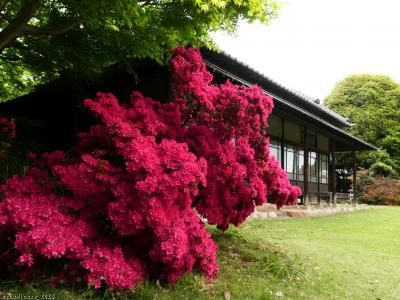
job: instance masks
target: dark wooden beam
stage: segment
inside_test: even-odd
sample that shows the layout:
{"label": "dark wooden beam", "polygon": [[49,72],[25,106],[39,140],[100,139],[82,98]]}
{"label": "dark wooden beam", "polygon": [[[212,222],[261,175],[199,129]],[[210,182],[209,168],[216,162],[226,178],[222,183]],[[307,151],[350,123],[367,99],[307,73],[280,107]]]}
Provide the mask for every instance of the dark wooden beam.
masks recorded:
{"label": "dark wooden beam", "polygon": [[[317,205],[320,206],[321,204],[320,185],[320,167],[321,169],[320,162],[320,155],[318,152],[316,157],[317,171],[317,201]],[[317,142],[316,140],[316,144],[317,146]]]}
{"label": "dark wooden beam", "polygon": [[353,148],[352,154],[353,162],[353,178],[352,182],[353,186],[353,196],[352,205],[355,206],[357,205],[356,188],[356,183],[357,185],[356,178],[356,174],[357,170],[356,163],[356,152]]}
{"label": "dark wooden beam", "polygon": [[331,144],[330,146],[331,158],[331,162],[330,166],[331,166],[330,171],[329,178],[330,176],[331,189],[333,202],[333,206],[336,207],[336,182],[336,153],[335,140],[333,139],[330,140]]}
{"label": "dark wooden beam", "polygon": [[303,145],[304,157],[304,178],[303,197],[304,204],[307,208],[309,204],[309,196],[308,191],[309,191],[308,187],[309,183],[309,163],[308,152],[307,133],[307,128],[304,128],[303,133],[303,139],[304,147]]}
{"label": "dark wooden beam", "polygon": [[286,165],[285,156],[285,152],[284,145],[285,147],[284,138],[285,140],[284,132],[285,120],[283,117],[281,120],[282,127],[281,125],[281,137],[280,141],[281,149],[281,167],[284,171],[285,169],[285,163]]}

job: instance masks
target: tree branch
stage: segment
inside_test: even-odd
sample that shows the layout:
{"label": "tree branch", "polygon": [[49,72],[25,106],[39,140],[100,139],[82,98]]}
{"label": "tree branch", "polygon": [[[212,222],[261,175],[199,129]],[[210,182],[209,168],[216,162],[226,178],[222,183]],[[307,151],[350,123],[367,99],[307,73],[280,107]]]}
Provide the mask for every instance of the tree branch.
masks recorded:
{"label": "tree branch", "polygon": [[156,0],[142,0],[144,1],[139,1],[138,4],[143,6],[156,4],[158,1]]}
{"label": "tree branch", "polygon": [[32,18],[34,14],[40,6],[42,0],[32,0],[24,7],[23,7],[14,20],[8,24],[8,26],[3,29],[0,33],[0,53],[6,45],[15,38],[19,35],[22,29],[28,22]]}
{"label": "tree branch", "polygon": [[20,32],[24,35],[59,35],[64,33],[72,29],[81,23],[82,19],[83,18],[79,17],[70,21],[59,27],[41,27],[29,25],[28,24],[24,25],[22,31]]}
{"label": "tree branch", "polygon": [[0,12],[0,18],[4,19],[6,22],[10,23],[10,18],[3,13]]}
{"label": "tree branch", "polygon": [[5,6],[7,2],[6,0],[0,0],[0,13],[2,11]]}
{"label": "tree branch", "polygon": [[16,40],[14,40],[14,41],[8,44],[4,49],[9,47],[12,48],[25,51],[28,50],[30,50],[28,46]]}

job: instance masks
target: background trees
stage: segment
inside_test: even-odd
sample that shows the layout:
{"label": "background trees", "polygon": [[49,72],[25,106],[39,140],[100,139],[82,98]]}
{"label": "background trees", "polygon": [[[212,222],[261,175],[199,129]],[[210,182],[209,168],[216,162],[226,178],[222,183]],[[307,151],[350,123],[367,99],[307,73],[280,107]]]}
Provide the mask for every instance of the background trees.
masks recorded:
{"label": "background trees", "polygon": [[36,84],[56,78],[61,73],[87,75],[91,78],[106,66],[118,62],[126,62],[135,58],[150,58],[164,64],[167,60],[170,49],[180,46],[190,45],[194,46],[211,45],[210,32],[220,30],[234,31],[238,20],[242,18],[251,21],[257,20],[266,23],[277,14],[278,5],[276,0],[257,0],[253,1],[239,0],[119,0],[112,1],[106,0],[0,0],[0,100],[4,100],[29,90]]}
{"label": "background trees", "polygon": [[383,139],[394,134],[400,130],[400,85],[386,76],[381,75],[361,74],[357,75],[352,75],[337,83],[325,100],[325,104],[330,108],[349,118],[354,125],[351,130],[353,134],[368,142],[376,144],[381,147]]}
{"label": "background trees", "polygon": [[[394,174],[400,170],[400,84],[395,82],[387,76],[366,74],[352,75],[337,83],[331,92],[325,100],[325,104],[331,109],[349,118],[350,122],[354,124],[350,131],[354,135],[383,149],[380,153],[365,153],[358,156],[359,160],[364,167],[370,167],[375,164],[373,168],[377,173],[382,172],[390,173]],[[390,169],[396,171],[391,173]]]}
{"label": "background trees", "polygon": [[[352,75],[337,83],[332,91],[325,101],[326,105],[333,110],[349,118],[354,125],[350,130],[355,135],[379,147],[383,150],[359,153],[357,157],[360,166],[366,168],[357,172],[358,180],[356,192],[360,200],[366,203],[375,204],[399,205],[398,187],[400,186],[400,180],[396,180],[400,173],[400,84],[395,82],[387,76],[366,74]],[[350,155],[345,153],[338,155],[339,165],[346,175],[351,168],[351,163]]]}

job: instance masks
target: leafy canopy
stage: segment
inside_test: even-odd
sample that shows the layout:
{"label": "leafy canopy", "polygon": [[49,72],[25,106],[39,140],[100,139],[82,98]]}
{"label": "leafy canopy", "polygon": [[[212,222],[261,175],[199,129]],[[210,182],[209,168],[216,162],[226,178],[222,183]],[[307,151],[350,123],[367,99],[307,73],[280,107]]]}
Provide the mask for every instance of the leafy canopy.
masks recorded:
{"label": "leafy canopy", "polygon": [[[400,170],[400,84],[388,77],[383,75],[361,74],[352,75],[337,83],[326,99],[325,104],[331,109],[349,118],[354,125],[351,129],[352,134],[380,147],[386,151],[375,154],[363,154],[359,157],[365,166],[369,167],[376,162],[384,163],[398,170]],[[387,152],[385,160],[377,159]]]}
{"label": "leafy canopy", "polygon": [[400,85],[388,77],[381,75],[359,74],[357,75],[352,75],[337,83],[334,88],[325,100],[325,104],[331,109],[349,118],[354,125],[352,128],[352,133],[368,142],[380,145],[384,138],[397,132],[400,128]]}
{"label": "leafy canopy", "polygon": [[30,90],[35,84],[56,78],[61,73],[87,75],[91,77],[106,66],[118,62],[128,63],[130,59],[150,58],[162,63],[167,62],[170,49],[180,46],[211,46],[212,42],[209,33],[217,30],[234,31],[239,19],[267,23],[274,18],[279,7],[278,0],[145,0],[117,0],[113,1],[105,0],[0,0],[0,101]]}

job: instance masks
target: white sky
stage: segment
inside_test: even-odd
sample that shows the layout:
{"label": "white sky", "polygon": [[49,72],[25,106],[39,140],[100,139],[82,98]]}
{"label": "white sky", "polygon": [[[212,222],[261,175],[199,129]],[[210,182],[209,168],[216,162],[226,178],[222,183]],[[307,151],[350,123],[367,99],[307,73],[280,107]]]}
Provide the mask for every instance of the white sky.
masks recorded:
{"label": "white sky", "polygon": [[213,37],[221,49],[282,84],[300,91],[314,98],[324,99],[329,93],[336,82],[351,74],[361,73],[384,74],[389,76],[396,81],[400,83],[400,0],[286,0],[286,4],[282,7],[279,17],[268,26],[257,24],[241,23],[236,36],[230,36],[224,33],[216,33]]}

